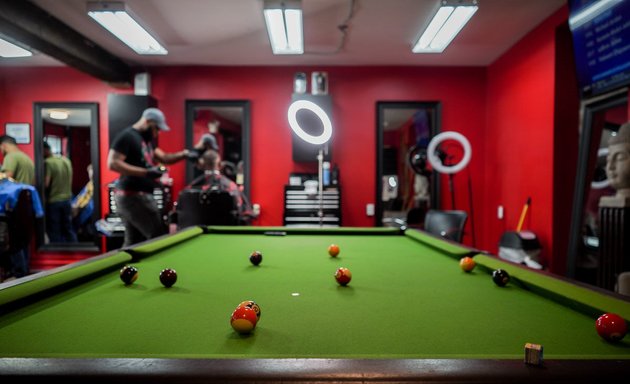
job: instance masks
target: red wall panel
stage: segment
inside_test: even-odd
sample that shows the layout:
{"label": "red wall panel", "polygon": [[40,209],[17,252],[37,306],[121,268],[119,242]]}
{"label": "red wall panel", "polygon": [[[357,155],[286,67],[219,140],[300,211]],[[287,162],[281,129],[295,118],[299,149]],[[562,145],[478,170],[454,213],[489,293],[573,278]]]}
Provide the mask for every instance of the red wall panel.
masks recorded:
{"label": "red wall panel", "polygon": [[[543,248],[543,256],[550,258],[554,243],[553,222],[554,208],[553,204],[554,124],[555,28],[566,20],[566,10],[563,8],[536,28],[488,67],[487,100],[487,123],[484,137],[488,154],[486,164],[485,183],[488,189],[482,205],[487,210],[480,213],[483,231],[481,235],[483,247],[496,253],[501,234],[506,230],[515,230],[522,208],[528,197],[533,198],[523,229],[535,232],[541,241]],[[504,220],[498,220],[496,212],[499,205],[504,206]]]}

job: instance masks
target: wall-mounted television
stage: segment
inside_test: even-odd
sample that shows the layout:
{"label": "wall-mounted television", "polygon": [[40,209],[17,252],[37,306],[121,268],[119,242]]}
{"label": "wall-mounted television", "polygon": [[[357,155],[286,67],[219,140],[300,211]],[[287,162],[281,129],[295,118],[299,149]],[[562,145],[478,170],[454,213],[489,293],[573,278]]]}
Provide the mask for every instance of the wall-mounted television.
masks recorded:
{"label": "wall-mounted television", "polygon": [[630,84],[630,0],[569,0],[569,24],[572,34],[578,81],[582,97],[586,98],[607,92]]}

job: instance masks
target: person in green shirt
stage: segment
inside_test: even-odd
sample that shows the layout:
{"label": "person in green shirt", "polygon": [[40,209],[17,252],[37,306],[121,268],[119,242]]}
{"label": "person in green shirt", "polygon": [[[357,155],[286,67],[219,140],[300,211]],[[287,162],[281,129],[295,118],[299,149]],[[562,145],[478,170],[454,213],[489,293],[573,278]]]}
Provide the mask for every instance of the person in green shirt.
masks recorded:
{"label": "person in green shirt", "polygon": [[[5,156],[1,170],[8,177],[21,184],[35,185],[35,173],[33,161],[23,152],[18,148],[15,138],[3,134],[0,138],[0,152]],[[12,276],[16,278],[24,276],[29,273],[29,263],[30,255],[29,244],[23,248],[16,251],[4,259],[9,259],[9,268],[6,268]]]}
{"label": "person in green shirt", "polygon": [[4,161],[2,167],[2,171],[9,177],[20,183],[24,184],[35,185],[35,171],[33,161],[23,152],[17,147],[15,139],[10,136],[4,135],[0,137],[0,149],[4,157]]}
{"label": "person in green shirt", "polygon": [[77,237],[72,224],[72,207],[71,203],[72,197],[72,165],[69,159],[63,156],[57,156],[53,155],[50,145],[46,142],[44,143],[46,202],[46,226],[47,232],[50,242],[77,242]]}

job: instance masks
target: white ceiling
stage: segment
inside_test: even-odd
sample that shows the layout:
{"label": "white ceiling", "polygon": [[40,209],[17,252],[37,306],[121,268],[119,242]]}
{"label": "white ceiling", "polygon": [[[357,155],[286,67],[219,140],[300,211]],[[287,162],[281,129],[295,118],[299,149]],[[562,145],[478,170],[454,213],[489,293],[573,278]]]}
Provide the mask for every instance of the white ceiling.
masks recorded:
{"label": "white ceiling", "polygon": [[[303,0],[305,48],[306,54],[297,56],[272,56],[262,14],[262,0],[126,0],[128,7],[140,17],[144,25],[154,31],[169,51],[168,56],[140,56],[113,37],[86,15],[87,0],[31,0],[36,4],[131,65],[150,66],[173,65],[262,65],[399,65],[422,66],[485,66],[491,63],[522,37],[555,11],[565,4],[567,0],[478,0],[479,10],[460,34],[442,54],[411,54],[411,47],[421,28],[427,24],[433,11],[438,6],[439,0],[356,0],[353,15],[350,21],[345,45],[337,52],[342,35],[337,26],[343,23],[350,13],[351,0]],[[26,59],[0,59],[1,65],[60,65],[57,61],[41,55]]]}

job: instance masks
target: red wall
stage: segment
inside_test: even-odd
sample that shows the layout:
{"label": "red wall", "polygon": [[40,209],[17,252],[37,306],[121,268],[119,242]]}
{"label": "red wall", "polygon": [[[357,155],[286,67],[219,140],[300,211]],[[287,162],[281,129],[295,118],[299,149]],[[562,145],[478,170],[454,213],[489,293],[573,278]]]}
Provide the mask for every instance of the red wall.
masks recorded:
{"label": "red wall", "polygon": [[[184,104],[186,99],[246,99],[251,101],[251,201],[262,205],[262,213],[256,225],[282,225],[283,187],[287,182],[289,173],[314,167],[292,163],[290,132],[285,116],[291,97],[294,72],[324,70],[329,72],[329,89],[333,99],[334,139],[334,161],[340,165],[344,226],[372,226],[375,220],[365,214],[366,204],[375,202],[375,118],[377,101],[440,101],[442,105],[442,130],[455,130],[467,135],[476,151],[470,168],[474,176],[483,173],[483,133],[485,117],[485,68],[365,67],[300,68],[278,67],[170,67],[152,69],[153,92],[173,131],[164,134],[161,147],[168,151],[180,150],[184,144]],[[108,144],[106,96],[110,92],[123,92],[70,68],[3,68],[0,74],[0,95],[7,95],[1,101],[0,125],[9,122],[32,122],[33,101],[91,101],[99,103],[101,137],[101,190],[104,197],[106,185],[116,176],[107,170],[105,162]],[[458,207],[466,209],[468,205],[465,178],[456,179]],[[184,164],[180,163],[171,167],[176,193],[184,184]],[[482,196],[482,183],[475,183],[475,196]],[[33,148],[33,144],[21,146],[32,157]],[[443,201],[450,200],[446,194]],[[107,204],[103,201],[103,212]]]}
{"label": "red wall", "polygon": [[[291,172],[315,168],[293,163],[291,155],[291,138],[286,113],[291,97],[294,72],[301,71],[325,70],[329,72],[329,91],[333,99],[334,140],[333,145],[334,162],[339,164],[341,176],[343,217],[345,226],[372,226],[375,220],[365,214],[366,204],[375,202],[375,131],[376,102],[399,100],[430,101],[437,100],[442,102],[442,130],[457,130],[468,136],[478,149],[482,145],[480,134],[483,129],[485,73],[483,68],[362,67],[300,68],[281,67],[269,68],[225,68],[189,67],[185,68],[157,68],[152,70],[153,94],[166,114],[173,131],[165,142],[165,149],[176,150],[183,145],[184,105],[185,99],[247,99],[251,101],[251,202],[261,204],[262,212],[257,225],[282,225],[283,189]],[[183,166],[174,169],[177,190],[183,184]],[[476,172],[481,172],[481,149],[476,163],[472,165]],[[462,193],[462,204],[467,204]]]}
{"label": "red wall", "polygon": [[[486,210],[480,213],[483,229],[481,236],[483,247],[497,253],[499,237],[506,230],[515,230],[522,208],[528,197],[533,198],[523,229],[535,232],[542,243],[543,255],[549,259],[554,245],[553,219],[554,153],[554,126],[555,32],[557,26],[566,21],[567,15],[563,8],[536,28],[501,57],[488,67],[487,98],[487,123],[484,135],[487,153],[484,183],[487,187],[483,205]],[[504,207],[504,220],[497,219],[497,209],[500,204]]]}

